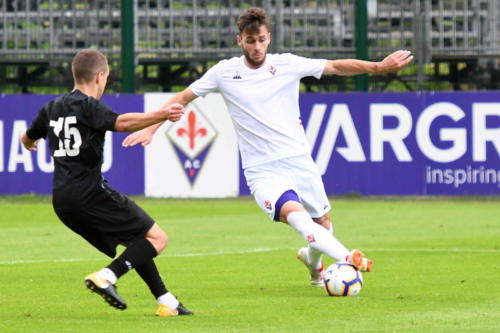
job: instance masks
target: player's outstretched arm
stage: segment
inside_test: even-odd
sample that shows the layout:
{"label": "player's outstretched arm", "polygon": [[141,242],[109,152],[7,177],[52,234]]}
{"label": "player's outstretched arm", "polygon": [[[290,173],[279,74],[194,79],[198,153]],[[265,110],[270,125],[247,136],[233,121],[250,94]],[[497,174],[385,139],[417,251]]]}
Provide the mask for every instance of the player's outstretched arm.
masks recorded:
{"label": "player's outstretched arm", "polygon": [[184,112],[184,106],[180,104],[177,103],[164,106],[159,110],[146,113],[126,113],[118,116],[115,123],[115,131],[122,132],[133,132],[164,121],[166,120],[177,121],[180,119]]}
{"label": "player's outstretched arm", "polygon": [[396,71],[408,65],[413,59],[410,51],[404,50],[400,50],[391,54],[379,62],[363,61],[364,60],[351,59],[329,60],[325,66],[323,74],[329,75],[331,74],[347,76],[352,75],[364,74],[368,73],[383,74]]}
{"label": "player's outstretched arm", "polygon": [[36,145],[38,140],[33,140],[27,136],[26,131],[21,137],[21,143],[23,144],[24,148],[28,150],[33,152],[37,150],[37,149]]}
{"label": "player's outstretched arm", "polygon": [[[122,143],[122,147],[127,147],[134,146],[140,144],[144,147],[149,144],[152,140],[153,136],[156,131],[164,122],[160,122],[136,132],[133,133],[127,136]],[[183,91],[178,93],[171,98],[163,107],[167,107],[173,103],[177,103],[185,107],[193,100],[199,97],[192,92],[189,88],[188,88]]]}

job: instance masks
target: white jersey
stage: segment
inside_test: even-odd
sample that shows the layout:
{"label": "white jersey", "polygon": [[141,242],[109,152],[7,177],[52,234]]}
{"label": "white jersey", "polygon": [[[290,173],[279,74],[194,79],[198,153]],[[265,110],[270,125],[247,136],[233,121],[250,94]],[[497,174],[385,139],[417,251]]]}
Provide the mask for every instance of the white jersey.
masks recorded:
{"label": "white jersey", "polygon": [[189,89],[197,96],[203,96],[212,92],[221,92],[230,113],[238,139],[238,143],[244,169],[279,159],[311,153],[300,117],[299,102],[299,89],[300,79],[307,76],[321,77],[327,60],[323,59],[312,59],[301,57],[291,54],[267,54],[264,64],[257,69],[249,69],[244,62],[244,56],[223,60],[208,70],[201,78],[190,85]]}

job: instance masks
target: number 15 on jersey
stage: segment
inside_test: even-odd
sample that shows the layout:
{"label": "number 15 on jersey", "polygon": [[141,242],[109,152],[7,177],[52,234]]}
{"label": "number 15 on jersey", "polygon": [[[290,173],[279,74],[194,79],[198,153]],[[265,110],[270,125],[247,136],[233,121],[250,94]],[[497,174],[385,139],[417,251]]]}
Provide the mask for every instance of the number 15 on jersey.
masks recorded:
{"label": "number 15 on jersey", "polygon": [[[59,148],[55,150],[53,156],[58,157],[71,156],[69,157],[77,156],[80,152],[80,147],[82,143],[81,135],[78,129],[72,125],[76,125],[77,121],[76,116],[70,116],[66,117],[59,117],[56,121],[51,119],[49,126],[53,128],[54,133],[59,139]],[[61,131],[63,131],[62,136],[60,136]],[[71,147],[71,142],[73,144]]]}

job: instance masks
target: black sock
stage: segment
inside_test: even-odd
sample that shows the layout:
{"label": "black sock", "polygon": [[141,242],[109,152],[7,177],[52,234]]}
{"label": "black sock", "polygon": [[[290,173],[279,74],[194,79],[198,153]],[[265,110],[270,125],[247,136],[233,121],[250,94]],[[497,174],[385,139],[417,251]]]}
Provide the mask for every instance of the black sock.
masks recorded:
{"label": "black sock", "polygon": [[116,277],[119,278],[130,270],[144,264],[148,261],[152,260],[157,254],[156,250],[148,240],[144,238],[133,242],[126,249],[122,254],[109,265],[106,267],[115,273]]}
{"label": "black sock", "polygon": [[143,280],[145,282],[156,299],[161,296],[167,293],[168,291],[163,282],[153,259],[152,259],[144,264],[135,268],[136,271]]}

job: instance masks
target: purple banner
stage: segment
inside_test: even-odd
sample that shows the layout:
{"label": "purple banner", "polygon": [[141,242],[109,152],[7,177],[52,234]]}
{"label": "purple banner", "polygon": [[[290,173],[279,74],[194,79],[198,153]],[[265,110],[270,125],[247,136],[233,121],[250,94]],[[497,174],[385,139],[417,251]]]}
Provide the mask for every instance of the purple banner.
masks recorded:
{"label": "purple banner", "polygon": [[355,193],[368,195],[500,195],[500,92],[486,92],[481,93],[399,93],[377,94],[372,93],[334,94],[303,94],[299,100],[308,137],[312,147],[312,155],[322,172],[327,194],[344,194]]}
{"label": "purple banner", "polygon": [[[327,194],[396,195],[500,195],[500,92],[455,93],[365,93],[335,94],[300,94],[300,103],[302,118],[312,150],[312,154],[322,174]],[[240,180],[240,194],[250,194],[242,174]]]}
{"label": "purple banner", "polygon": [[[396,195],[500,195],[500,92],[456,93],[403,93],[301,94],[300,99],[301,112],[307,136],[312,148],[312,155],[322,173],[327,194]],[[0,194],[41,193],[50,194],[53,163],[46,146],[40,146],[38,152],[30,153],[22,149],[18,139],[43,105],[56,96],[40,95],[12,95],[0,97]],[[108,133],[103,170],[105,176],[113,187],[127,194],[144,194],[144,151],[142,147],[123,149],[120,145],[126,134]],[[103,98],[104,102],[117,112],[142,112],[144,108],[143,95],[108,95]],[[249,194],[244,178],[240,172],[240,195]]]}
{"label": "purple banner", "polygon": [[[27,193],[50,194],[52,181],[53,161],[47,146],[40,144],[37,152],[31,153],[23,149],[18,139],[36,116],[43,105],[57,96],[51,95],[2,95],[0,99],[0,194],[20,194]],[[144,151],[142,147],[138,147],[125,149],[121,147],[121,143],[126,134],[108,132],[105,145],[103,171],[111,186],[127,194],[144,194]],[[143,112],[144,104],[142,95],[105,95],[101,100],[117,113],[134,112]]]}

